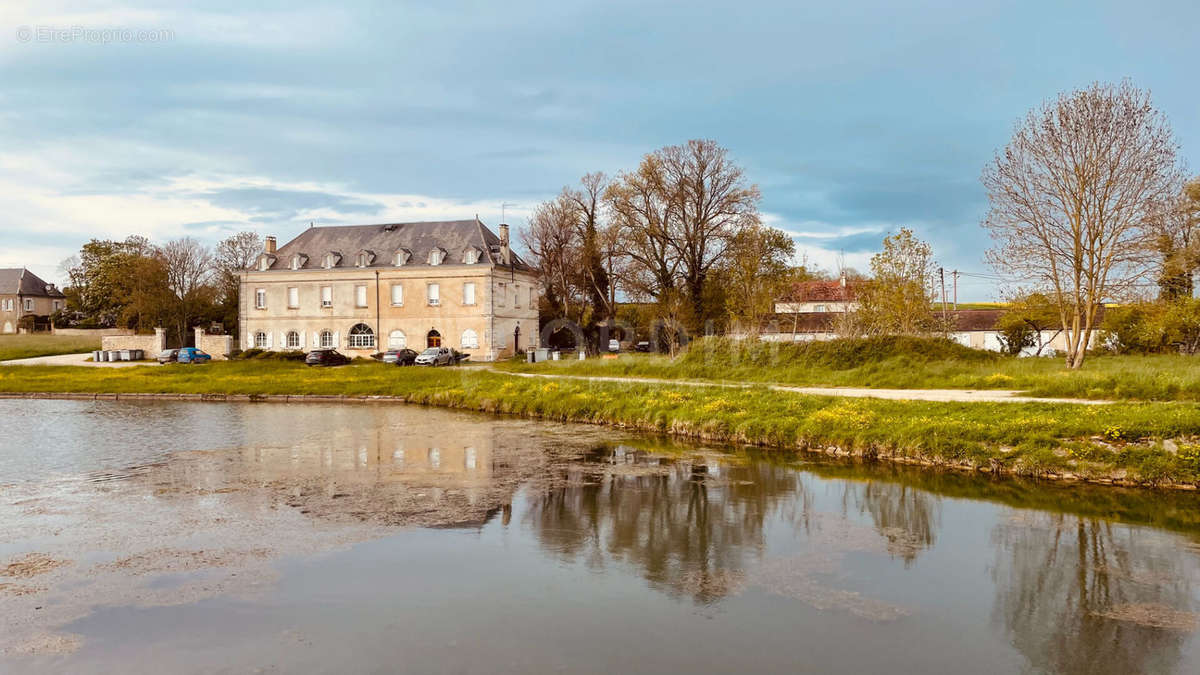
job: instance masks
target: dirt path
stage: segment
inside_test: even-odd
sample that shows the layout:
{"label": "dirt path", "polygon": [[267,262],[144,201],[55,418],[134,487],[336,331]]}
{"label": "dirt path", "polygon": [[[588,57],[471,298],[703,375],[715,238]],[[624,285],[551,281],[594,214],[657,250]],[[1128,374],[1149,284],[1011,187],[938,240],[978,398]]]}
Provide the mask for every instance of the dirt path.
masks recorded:
{"label": "dirt path", "polygon": [[583,376],[505,371],[488,368],[494,372],[519,377],[584,380],[585,381],[642,384],[658,384],[707,387],[746,388],[756,386],[766,386],[769,390],[812,395],[900,400],[947,402],[1028,403],[1059,403],[1093,405],[1109,404],[1113,401],[1069,398],[1042,398],[1021,395],[1019,391],[1005,390],[927,389],[883,389],[859,387],[811,387],[750,383],[729,383],[666,379],[601,376]]}
{"label": "dirt path", "polygon": [[12,360],[0,361],[0,366],[14,366],[29,365],[40,366],[44,365],[67,366],[82,366],[116,368],[143,365],[157,365],[152,361],[130,362],[93,362],[86,360],[92,357],[92,352],[87,353],[46,356]]}

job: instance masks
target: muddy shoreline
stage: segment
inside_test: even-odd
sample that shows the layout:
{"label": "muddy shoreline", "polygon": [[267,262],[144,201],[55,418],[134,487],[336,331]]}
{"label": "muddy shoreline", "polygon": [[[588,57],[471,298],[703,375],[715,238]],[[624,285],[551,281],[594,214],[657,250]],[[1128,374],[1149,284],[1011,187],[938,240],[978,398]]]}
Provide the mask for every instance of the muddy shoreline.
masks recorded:
{"label": "muddy shoreline", "polygon": [[743,439],[732,439],[724,435],[676,429],[665,430],[649,425],[634,425],[604,421],[586,417],[550,417],[542,415],[513,413],[494,406],[460,406],[411,400],[403,396],[377,395],[298,395],[143,393],[19,392],[0,392],[1,399],[100,401],[180,401],[226,403],[397,403],[444,409],[474,411],[515,418],[608,427],[622,431],[663,435],[679,439],[745,446],[859,460],[864,462],[879,461],[962,472],[1038,479],[1058,482],[1157,490],[1198,491],[1199,485],[1167,480],[1152,484],[1130,479],[1127,470],[1121,469],[1098,475],[1083,475],[1070,472],[1044,472],[1033,474],[997,464],[983,465],[905,454],[902,450],[878,448],[848,450],[840,446],[802,442],[795,446],[761,443]]}

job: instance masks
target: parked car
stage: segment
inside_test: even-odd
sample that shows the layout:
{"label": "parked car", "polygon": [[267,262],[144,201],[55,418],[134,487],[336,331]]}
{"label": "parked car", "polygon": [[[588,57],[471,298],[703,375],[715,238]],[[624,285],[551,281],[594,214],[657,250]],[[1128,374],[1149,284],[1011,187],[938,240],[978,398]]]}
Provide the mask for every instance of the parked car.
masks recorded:
{"label": "parked car", "polygon": [[451,349],[452,354],[454,363],[460,363],[469,360],[470,354],[463,353],[453,349]]}
{"label": "parked car", "polygon": [[351,362],[351,358],[340,353],[333,349],[322,349],[309,352],[305,359],[305,363],[309,366],[337,366],[349,364]]}
{"label": "parked car", "polygon": [[411,349],[395,349],[384,352],[381,356],[381,360],[385,363],[389,363],[400,366],[412,366],[419,353]]}
{"label": "parked car", "polygon": [[193,347],[188,347],[177,350],[176,361],[181,364],[190,363],[195,364],[208,362],[212,360],[212,356],[201,350]]}
{"label": "parked car", "polygon": [[173,363],[178,361],[179,349],[169,349],[160,353],[157,357],[157,361],[161,364]]}
{"label": "parked car", "polygon": [[443,347],[430,347],[419,354],[413,362],[417,365],[427,365],[432,366],[451,365],[455,362],[451,349]]}
{"label": "parked car", "polygon": [[651,351],[651,344],[647,341],[641,341],[636,343],[635,347],[635,351],[640,352],[647,353]]}
{"label": "parked car", "polygon": [[619,340],[615,339],[610,339],[608,342],[608,352],[620,352],[620,344]]}

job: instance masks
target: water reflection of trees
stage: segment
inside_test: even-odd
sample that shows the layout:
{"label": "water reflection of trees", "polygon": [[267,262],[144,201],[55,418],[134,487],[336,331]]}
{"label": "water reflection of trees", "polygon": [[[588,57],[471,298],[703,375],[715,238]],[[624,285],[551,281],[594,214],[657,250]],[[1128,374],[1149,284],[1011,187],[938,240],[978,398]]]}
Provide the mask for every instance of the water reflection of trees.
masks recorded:
{"label": "water reflection of trees", "polygon": [[738,588],[748,558],[760,556],[765,543],[764,522],[781,509],[795,509],[803,492],[799,474],[792,470],[763,463],[724,465],[697,459],[675,459],[649,456],[623,447],[612,451],[598,451],[589,461],[566,468],[566,486],[549,490],[533,501],[525,520],[531,525],[542,546],[568,560],[582,560],[596,569],[614,560],[638,567],[653,586],[667,592],[690,595],[705,603],[719,598]]}
{"label": "water reflection of trees", "polygon": [[861,514],[870,514],[878,532],[887,540],[887,549],[891,555],[902,558],[906,565],[911,564],[920,552],[933,546],[940,523],[940,502],[928,492],[900,483],[874,481],[858,482],[848,482],[844,482],[843,509],[847,511],[856,510]]}
{"label": "water reflection of trees", "polygon": [[1016,517],[997,526],[993,533],[998,559],[993,571],[997,595],[992,620],[1002,624],[1034,670],[1064,673],[1132,673],[1173,671],[1179,662],[1184,631],[1111,618],[1112,612],[1133,606],[1142,609],[1142,618],[1152,622],[1154,613],[1190,609],[1191,594],[1189,580],[1196,572],[1195,556],[1179,546],[1174,537],[1104,521],[1042,512],[1020,512]]}

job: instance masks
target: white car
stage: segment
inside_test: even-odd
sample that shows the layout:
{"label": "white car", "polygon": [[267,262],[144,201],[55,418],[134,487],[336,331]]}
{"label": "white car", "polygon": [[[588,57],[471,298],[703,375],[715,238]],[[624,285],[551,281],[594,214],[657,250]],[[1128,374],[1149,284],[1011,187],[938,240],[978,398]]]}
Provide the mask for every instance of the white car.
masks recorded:
{"label": "white car", "polygon": [[619,340],[615,339],[610,339],[608,343],[608,352],[620,352],[620,345]]}

